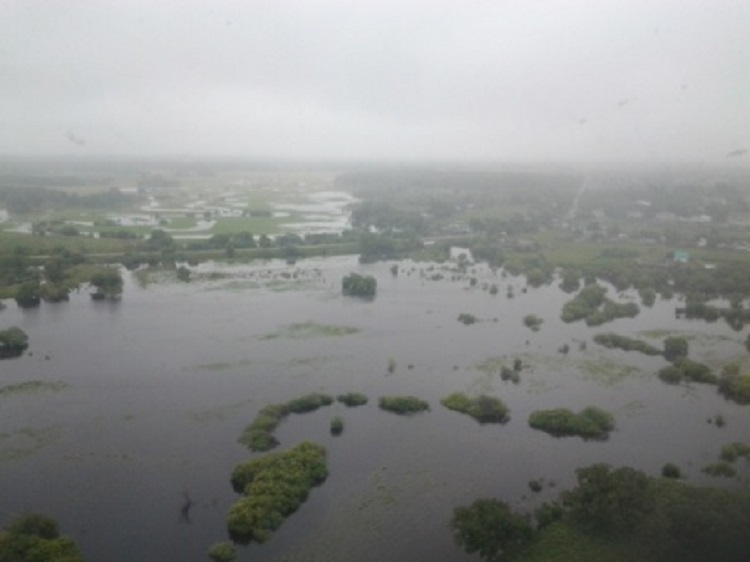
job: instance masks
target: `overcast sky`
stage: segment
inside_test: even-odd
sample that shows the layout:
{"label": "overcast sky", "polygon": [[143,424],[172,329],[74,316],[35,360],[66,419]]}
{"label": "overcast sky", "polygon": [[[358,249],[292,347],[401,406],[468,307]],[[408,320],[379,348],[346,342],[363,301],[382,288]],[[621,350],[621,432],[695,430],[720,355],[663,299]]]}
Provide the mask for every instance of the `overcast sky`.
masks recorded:
{"label": "overcast sky", "polygon": [[[501,161],[634,160],[722,162],[731,151],[750,147],[750,2],[743,0],[497,0],[205,1],[119,1],[0,0],[0,154],[167,155],[361,159]],[[749,161],[747,153],[732,159]]]}

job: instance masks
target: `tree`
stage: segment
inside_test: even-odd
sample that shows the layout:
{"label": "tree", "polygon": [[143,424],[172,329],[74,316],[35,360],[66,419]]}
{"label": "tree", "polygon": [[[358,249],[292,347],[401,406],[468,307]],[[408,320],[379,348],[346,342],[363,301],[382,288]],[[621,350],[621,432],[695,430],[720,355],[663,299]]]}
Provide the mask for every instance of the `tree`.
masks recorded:
{"label": "tree", "polygon": [[470,553],[478,552],[483,559],[491,562],[508,560],[523,550],[532,541],[534,530],[530,522],[526,517],[513,513],[509,507],[503,501],[492,499],[478,499],[468,507],[459,507],[454,510],[451,526],[454,531],[454,537],[458,545]]}
{"label": "tree", "polygon": [[21,285],[16,292],[15,299],[18,305],[22,308],[31,308],[39,306],[40,302],[40,286],[38,281],[28,281]]}
{"label": "tree", "polygon": [[0,359],[3,358],[16,357],[22,354],[28,347],[28,335],[21,329],[15,326],[4,330],[0,330]]}
{"label": "tree", "polygon": [[118,270],[111,268],[102,268],[94,273],[90,279],[90,283],[98,290],[91,296],[96,299],[111,298],[115,298],[121,295],[123,287],[123,280]]}

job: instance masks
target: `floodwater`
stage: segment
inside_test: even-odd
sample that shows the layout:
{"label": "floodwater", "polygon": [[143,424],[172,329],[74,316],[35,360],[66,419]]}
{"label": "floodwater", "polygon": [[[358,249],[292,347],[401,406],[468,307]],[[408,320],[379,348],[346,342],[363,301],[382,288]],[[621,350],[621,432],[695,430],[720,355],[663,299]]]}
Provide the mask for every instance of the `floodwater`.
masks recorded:
{"label": "floodwater", "polygon": [[[656,476],[665,462],[677,463],[691,482],[732,487],[740,482],[703,476],[700,468],[716,460],[722,444],[750,440],[750,409],[724,401],[712,386],[665,386],[654,375],[664,359],[600,348],[591,339],[595,333],[609,331],[646,338],[675,332],[690,337],[691,357],[718,367],[730,361],[745,361],[744,336],[725,325],[675,319],[676,299],[643,309],[639,316],[591,329],[580,323],[567,325],[558,320],[562,304],[570,298],[554,285],[524,292],[525,281],[477,266],[464,276],[435,264],[400,263],[398,276],[392,276],[389,263],[360,266],[354,257],[305,260],[291,267],[281,262],[198,266],[191,284],[159,283],[141,286],[126,272],[126,289],[120,302],[94,302],[84,293],[72,295],[71,301],[22,312],[10,301],[0,315],[0,328],[18,325],[29,334],[31,355],[0,362],[0,387],[29,380],[67,383],[67,387],[0,397],[0,521],[26,511],[44,512],[57,518],[90,561],[205,561],[210,544],[227,538],[224,515],[236,498],[228,479],[234,464],[255,457],[235,441],[262,406],[314,391],[368,393],[370,404],[352,410],[337,404],[303,416],[290,416],[277,430],[281,451],[305,439],[322,443],[329,452],[329,477],[265,544],[240,547],[238,560],[270,561],[403,560],[476,560],[455,547],[448,525],[452,509],[481,497],[497,497],[527,511],[573,484],[575,468],[597,462],[634,466]],[[528,415],[535,409],[565,407],[577,410],[591,404],[614,413],[618,427],[607,442],[585,442],[577,438],[556,439],[527,427]],[[455,391],[495,393],[509,405],[512,419],[504,426],[482,425],[440,406],[439,399]],[[431,402],[432,411],[406,418],[377,410],[377,397],[388,394],[413,394]],[[341,276],[355,270],[378,278],[378,295],[372,303],[340,296]],[[305,322],[358,328],[358,333],[333,337],[308,332],[302,337],[289,326]],[[510,365],[516,357],[524,362],[519,385],[499,380],[497,361]],[[340,437],[329,436],[330,418],[341,414],[346,426]],[[537,333],[522,323],[528,313],[545,320]],[[187,522],[179,513],[186,492],[194,503]],[[456,319],[461,312],[474,314],[482,321],[466,327]],[[720,412],[728,422],[722,429],[706,421]],[[531,494],[528,481],[543,478],[543,492]],[[490,283],[499,285],[496,296],[485,290]],[[557,351],[566,342],[571,350],[566,356]],[[395,372],[388,374],[389,358],[396,362]],[[744,479],[749,467],[738,465]]]}

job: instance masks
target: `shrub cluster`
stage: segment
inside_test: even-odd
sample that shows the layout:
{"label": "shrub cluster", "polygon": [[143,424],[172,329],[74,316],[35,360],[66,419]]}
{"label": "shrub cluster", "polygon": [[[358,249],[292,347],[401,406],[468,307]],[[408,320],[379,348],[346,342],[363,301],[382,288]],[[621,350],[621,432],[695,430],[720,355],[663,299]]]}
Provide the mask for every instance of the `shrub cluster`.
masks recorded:
{"label": "shrub cluster", "polygon": [[612,333],[596,334],[593,339],[597,343],[605,347],[621,349],[627,351],[638,351],[644,354],[654,356],[663,354],[660,350],[644,341]]}
{"label": "shrub cluster", "polygon": [[475,323],[478,321],[477,317],[472,314],[468,313],[460,313],[458,317],[457,320],[465,325],[470,325]]}
{"label": "shrub cluster", "polygon": [[720,378],[718,382],[718,388],[719,392],[729,399],[740,404],[750,404],[750,375],[741,375],[738,370],[725,370]]}
{"label": "shrub cluster", "polygon": [[342,283],[342,291],[344,295],[369,298],[374,297],[376,293],[377,283],[376,279],[370,275],[362,275],[355,273],[351,273],[343,278]]}
{"label": "shrub cluster", "polygon": [[83,559],[73,540],[65,536],[60,536],[57,523],[53,518],[39,514],[28,514],[17,517],[10,522],[4,532],[0,532],[0,559],[4,562],[46,561],[55,562],[82,562]]}
{"label": "shrub cluster", "polygon": [[403,396],[396,395],[394,396],[384,396],[379,398],[379,405],[380,409],[402,415],[411,414],[429,410],[429,403],[416,397],[407,395]]}
{"label": "shrub cluster", "polygon": [[528,422],[531,427],[545,432],[556,437],[569,436],[579,436],[586,440],[590,439],[603,440],[608,438],[609,434],[615,427],[614,419],[611,414],[601,409],[593,407],[587,407],[577,414],[567,409],[562,408],[556,409],[534,411],[530,416]]}
{"label": "shrub cluster", "polygon": [[619,304],[605,297],[606,288],[594,283],[585,287],[572,299],[564,304],[561,317],[564,322],[568,323],[580,320],[585,320],[586,324],[590,326],[600,325],[618,318],[635,317],[641,311],[637,304],[631,302],[629,303]]}
{"label": "shrub cluster", "polygon": [[268,405],[261,409],[252,423],[247,426],[238,441],[253,451],[267,451],[275,447],[279,444],[273,433],[284,418],[292,413],[305,413],[314,411],[333,402],[333,398],[328,395],[317,393],[311,393],[284,403]]}
{"label": "shrub cluster", "polygon": [[664,382],[671,384],[677,384],[684,381],[689,381],[708,384],[716,384],[720,381],[711,371],[707,365],[687,359],[681,359],[673,365],[666,366],[658,371],[659,378]]}
{"label": "shrub cluster", "polygon": [[525,316],[523,320],[525,326],[529,328],[535,332],[539,330],[544,320],[533,314],[530,314]]}
{"label": "shrub cluster", "polygon": [[452,394],[441,400],[441,404],[448,409],[463,413],[472,417],[480,423],[506,423],[509,419],[509,409],[500,399],[483,394],[475,398],[471,398],[462,393],[458,392]]}
{"label": "shrub cluster", "polygon": [[241,541],[265,542],[288,516],[295,512],[307,498],[310,490],[324,481],[327,476],[326,451],[322,446],[309,442],[304,442],[288,451],[281,453],[272,453],[261,458],[237,465],[232,473],[231,482],[234,490],[244,495],[230,509],[227,519],[228,527],[231,536]]}
{"label": "shrub cluster", "polygon": [[349,407],[355,407],[363,405],[368,402],[368,397],[362,393],[350,392],[351,393],[342,394],[337,396],[337,401]]}
{"label": "shrub cluster", "polygon": [[0,359],[20,356],[28,347],[28,335],[21,329],[15,326],[4,330],[0,330]]}

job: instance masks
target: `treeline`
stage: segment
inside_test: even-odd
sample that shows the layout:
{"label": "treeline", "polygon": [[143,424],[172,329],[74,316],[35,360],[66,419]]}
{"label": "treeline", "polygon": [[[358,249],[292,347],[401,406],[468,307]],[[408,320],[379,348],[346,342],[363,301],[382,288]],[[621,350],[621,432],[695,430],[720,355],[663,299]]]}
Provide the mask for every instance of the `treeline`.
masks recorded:
{"label": "treeline", "polygon": [[83,195],[75,193],[69,193],[59,190],[40,187],[0,187],[0,202],[7,208],[9,212],[22,214],[66,207],[74,208],[93,209],[119,208],[125,206],[132,205],[138,200],[136,195],[123,193],[118,188],[110,188],[109,190]]}

